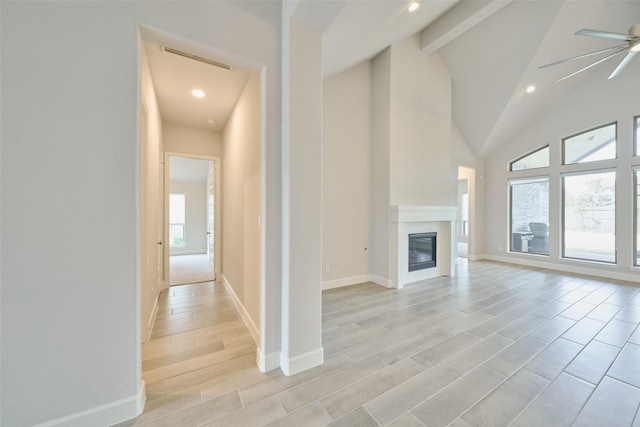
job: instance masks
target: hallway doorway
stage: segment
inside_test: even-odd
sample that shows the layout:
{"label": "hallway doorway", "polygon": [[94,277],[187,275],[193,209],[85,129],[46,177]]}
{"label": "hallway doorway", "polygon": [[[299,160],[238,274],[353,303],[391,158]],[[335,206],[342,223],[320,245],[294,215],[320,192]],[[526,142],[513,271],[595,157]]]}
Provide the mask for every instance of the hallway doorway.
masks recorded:
{"label": "hallway doorway", "polygon": [[457,249],[458,257],[469,258],[473,252],[471,247],[473,236],[473,225],[474,211],[473,204],[474,200],[475,178],[475,170],[470,168],[458,167],[458,189],[457,202],[458,206],[457,223]]}
{"label": "hallway doorway", "polygon": [[169,277],[169,286],[203,282],[216,280],[219,255],[219,196],[217,170],[218,160],[211,158],[179,156],[169,153],[167,162],[168,166],[167,176],[169,176],[168,195],[168,223],[164,227],[168,227],[169,259],[168,265]]}

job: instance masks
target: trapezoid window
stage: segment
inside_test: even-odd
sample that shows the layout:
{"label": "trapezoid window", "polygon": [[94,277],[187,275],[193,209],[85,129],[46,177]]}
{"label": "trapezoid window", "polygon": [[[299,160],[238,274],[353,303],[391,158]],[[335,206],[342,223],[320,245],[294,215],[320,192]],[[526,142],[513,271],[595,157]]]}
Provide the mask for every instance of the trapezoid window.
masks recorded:
{"label": "trapezoid window", "polygon": [[515,160],[510,163],[510,171],[514,171],[531,169],[538,168],[549,167],[549,147],[548,145],[533,152],[523,156]]}
{"label": "trapezoid window", "polygon": [[575,164],[614,159],[616,158],[617,148],[616,140],[617,128],[617,123],[612,123],[562,139],[562,146],[563,164]]}

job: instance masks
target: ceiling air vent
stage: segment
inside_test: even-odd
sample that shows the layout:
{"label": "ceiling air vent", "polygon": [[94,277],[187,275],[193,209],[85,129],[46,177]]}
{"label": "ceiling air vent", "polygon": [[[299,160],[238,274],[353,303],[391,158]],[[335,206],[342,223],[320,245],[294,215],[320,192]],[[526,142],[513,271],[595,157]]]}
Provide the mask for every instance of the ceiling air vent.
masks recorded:
{"label": "ceiling air vent", "polygon": [[228,70],[231,70],[231,66],[205,58],[165,46],[162,46],[162,51],[167,52],[197,61],[211,65]]}

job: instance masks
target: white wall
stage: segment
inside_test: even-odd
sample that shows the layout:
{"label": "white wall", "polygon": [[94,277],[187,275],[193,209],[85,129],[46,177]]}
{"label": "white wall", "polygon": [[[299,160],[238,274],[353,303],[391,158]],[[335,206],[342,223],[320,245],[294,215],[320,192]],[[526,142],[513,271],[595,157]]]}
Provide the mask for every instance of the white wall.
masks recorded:
{"label": "white wall", "polygon": [[137,286],[136,161],[138,103],[137,34],[129,18],[104,2],[88,6],[76,3],[2,3],[2,126],[2,246],[12,250],[2,252],[2,393],[1,424],[7,426],[32,425],[126,398],[134,405],[139,384],[135,354],[140,345]]}
{"label": "white wall", "polygon": [[[632,249],[633,235],[633,197],[632,166],[640,163],[640,159],[632,156],[632,117],[640,113],[638,102],[640,98],[640,62],[631,63],[616,79],[607,80],[608,70],[604,68],[593,71],[581,85],[551,106],[525,129],[511,138],[509,142],[490,154],[486,160],[485,183],[485,241],[484,254],[491,258],[538,265],[543,265],[564,270],[601,274],[607,277],[621,277],[637,281],[637,273],[631,269],[633,256]],[[560,259],[561,202],[559,173],[560,147],[561,138],[614,121],[618,121],[618,159],[607,164],[617,166],[617,186],[616,190],[617,210],[616,214],[618,266],[599,267],[596,263],[587,264]],[[508,163],[518,157],[550,143],[550,218],[549,257],[508,253],[508,216],[507,179],[522,173],[507,173]]]}
{"label": "white wall", "polygon": [[371,268],[372,280],[385,285],[391,285],[390,252],[390,234],[389,210],[391,205],[414,205],[457,206],[457,168],[453,160],[451,128],[451,77],[436,53],[428,56],[420,50],[418,34],[391,45],[372,60],[372,150],[371,181],[372,195]]}
{"label": "white wall", "polygon": [[185,196],[185,247],[171,247],[170,250],[171,255],[207,253],[207,182],[190,182],[170,181],[170,193],[183,193]]}
{"label": "white wall", "polygon": [[278,323],[281,261],[280,242],[280,43],[279,28],[225,2],[0,2],[2,48],[1,155],[2,245],[0,282],[2,287],[1,329],[2,396],[1,425],[32,425],[49,421],[63,425],[111,425],[136,415],[143,391],[140,381],[140,300],[138,281],[137,218],[138,55],[137,34],[139,22],[175,35],[176,47],[201,54],[232,52],[224,58],[236,65],[259,71],[265,65],[265,150],[267,229],[270,251],[265,259],[270,299],[265,318],[268,348],[279,348]]}
{"label": "white wall", "polygon": [[153,84],[145,49],[140,49],[140,86],[141,98],[140,113],[139,172],[139,199],[140,263],[141,299],[142,318],[141,316],[142,341],[147,341],[150,336],[157,306],[157,299],[161,290],[163,277],[158,277],[158,262],[164,262],[159,257],[159,252],[157,242],[163,240],[162,231],[162,224],[158,224],[159,194],[165,189],[160,189],[159,175],[163,157],[161,117]]}
{"label": "white wall", "polygon": [[165,151],[175,154],[179,154],[185,156],[203,156],[208,157],[221,158],[223,149],[222,134],[211,130],[177,124],[165,121],[162,125],[163,127],[163,144]]}
{"label": "white wall", "polygon": [[323,222],[322,227],[323,287],[328,288],[345,283],[351,284],[368,280],[370,272],[371,189],[371,63],[367,61],[323,81],[323,147],[322,151],[323,173]]}
{"label": "white wall", "polygon": [[[281,367],[287,376],[323,363],[323,354],[321,337],[322,283],[322,68],[322,41],[320,33],[292,19],[294,10],[283,10],[283,129],[283,158],[282,166],[283,178],[283,278]],[[299,2],[302,9],[304,3],[313,5],[314,2]],[[285,3],[285,9],[295,5]]]}
{"label": "white wall", "polygon": [[390,279],[390,208],[390,115],[391,95],[390,91],[391,67],[391,48],[387,48],[372,60],[372,124],[371,189],[371,269],[372,279],[379,283],[383,283]]}
{"label": "white wall", "polygon": [[222,274],[243,306],[250,319],[249,325],[254,335],[258,332],[260,287],[259,272],[260,261],[259,244],[260,231],[259,227],[260,175],[260,131],[261,127],[260,110],[261,103],[260,88],[260,80],[258,74],[251,74],[223,132],[224,148],[222,167]]}
{"label": "white wall", "polygon": [[453,165],[451,135],[451,76],[437,54],[427,55],[420,50],[420,38],[417,34],[391,45],[391,56],[390,167],[390,205],[417,205],[456,206],[457,184],[457,168]]}

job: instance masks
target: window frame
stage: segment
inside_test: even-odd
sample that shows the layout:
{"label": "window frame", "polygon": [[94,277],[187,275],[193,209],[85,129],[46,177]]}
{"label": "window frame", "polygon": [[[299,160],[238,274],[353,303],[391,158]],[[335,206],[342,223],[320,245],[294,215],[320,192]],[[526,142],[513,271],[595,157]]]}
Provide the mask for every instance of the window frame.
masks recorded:
{"label": "window frame", "polygon": [[638,223],[638,196],[640,195],[640,191],[638,191],[638,186],[640,183],[638,176],[640,173],[640,165],[632,166],[633,197],[633,211],[632,215],[633,219],[633,233],[632,256],[633,257],[631,265],[634,267],[640,267],[640,263],[638,253],[639,248],[640,250],[640,245],[638,245],[638,230],[639,232]]}
{"label": "window frame", "polygon": [[[600,162],[614,161],[618,159],[619,154],[618,139],[618,121],[616,120],[578,132],[565,137],[561,138],[560,143],[560,166],[588,165],[592,165],[597,164]],[[565,148],[566,140],[571,139],[580,135],[610,126],[615,124],[615,155],[613,158],[582,162],[567,163],[566,161]]]}
{"label": "window frame", "polygon": [[634,157],[636,157],[640,155],[639,150],[640,136],[638,130],[639,125],[640,127],[640,115],[635,115],[637,116],[634,116],[632,121],[633,127],[633,141],[632,139]]}
{"label": "window frame", "polygon": [[[550,148],[550,144],[546,144],[546,145],[531,151],[513,160],[508,163],[508,172],[518,172],[535,170],[539,170],[550,167],[551,161],[550,154],[551,150]],[[521,169],[513,170],[513,164],[527,157],[545,149],[549,149],[549,164],[546,166],[542,166],[533,168]]]}

